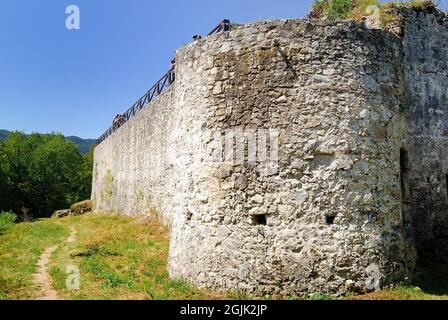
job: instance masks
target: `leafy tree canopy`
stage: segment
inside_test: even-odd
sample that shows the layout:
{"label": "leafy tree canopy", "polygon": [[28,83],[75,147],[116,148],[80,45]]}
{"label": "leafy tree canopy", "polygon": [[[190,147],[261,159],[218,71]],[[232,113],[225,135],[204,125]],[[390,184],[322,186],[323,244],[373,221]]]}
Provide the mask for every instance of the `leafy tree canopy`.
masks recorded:
{"label": "leafy tree canopy", "polygon": [[71,203],[90,198],[93,160],[93,147],[87,156],[81,155],[75,145],[59,134],[43,135],[37,134],[25,135],[19,132],[12,132],[5,141],[0,143],[0,210],[11,210],[20,214],[29,213],[36,217],[49,216],[55,209],[67,208]]}

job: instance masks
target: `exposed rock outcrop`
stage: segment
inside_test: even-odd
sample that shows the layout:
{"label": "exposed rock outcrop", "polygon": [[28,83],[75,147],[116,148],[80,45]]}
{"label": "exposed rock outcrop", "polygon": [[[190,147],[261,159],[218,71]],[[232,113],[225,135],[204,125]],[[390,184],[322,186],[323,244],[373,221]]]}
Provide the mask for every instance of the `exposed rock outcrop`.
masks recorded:
{"label": "exposed rock outcrop", "polygon": [[52,216],[52,218],[61,218],[69,216],[74,216],[81,215],[85,213],[90,212],[92,209],[92,201],[90,200],[86,200],[81,202],[73,204],[70,208],[70,209],[59,210],[54,212]]}

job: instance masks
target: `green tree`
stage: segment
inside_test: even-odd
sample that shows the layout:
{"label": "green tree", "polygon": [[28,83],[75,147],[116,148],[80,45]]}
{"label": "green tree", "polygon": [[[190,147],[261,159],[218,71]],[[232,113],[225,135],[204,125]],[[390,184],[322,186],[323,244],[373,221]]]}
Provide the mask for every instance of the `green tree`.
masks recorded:
{"label": "green tree", "polygon": [[5,163],[5,158],[3,150],[3,143],[4,142],[0,141],[0,204],[1,204],[5,203],[8,190],[7,185],[7,178],[4,171]]}
{"label": "green tree", "polygon": [[67,207],[71,203],[79,200],[77,194],[79,181],[78,176],[82,166],[82,157],[74,144],[68,141],[61,135],[53,135],[44,137],[45,142],[37,146],[34,151],[30,165],[29,175],[32,188],[32,195],[33,205],[39,216],[48,214],[48,210]]}
{"label": "green tree", "polygon": [[0,144],[0,210],[12,210],[18,213],[24,208],[28,209],[36,217],[48,216],[56,209],[66,208],[73,203],[90,197],[93,160],[93,148],[86,157],[81,155],[75,145],[59,134],[44,135],[34,134],[28,136],[18,132],[10,133],[7,140]]}
{"label": "green tree", "polygon": [[[30,191],[31,185],[28,176],[28,172],[31,154],[30,143],[28,143],[26,136],[18,132],[14,132],[9,135],[7,140],[4,142],[2,150],[3,154],[3,173],[5,177],[6,187],[4,195],[5,201],[6,203],[2,205],[2,209],[8,210],[12,209],[17,211],[21,208],[25,206],[25,204],[30,202]],[[32,143],[36,143],[34,139]]]}
{"label": "green tree", "polygon": [[93,165],[94,155],[94,150],[97,145],[93,145],[90,149],[88,153],[83,157],[83,162],[82,167],[79,173],[79,180],[80,178],[79,184],[80,188],[78,192],[80,199],[86,199],[90,198],[91,194]]}

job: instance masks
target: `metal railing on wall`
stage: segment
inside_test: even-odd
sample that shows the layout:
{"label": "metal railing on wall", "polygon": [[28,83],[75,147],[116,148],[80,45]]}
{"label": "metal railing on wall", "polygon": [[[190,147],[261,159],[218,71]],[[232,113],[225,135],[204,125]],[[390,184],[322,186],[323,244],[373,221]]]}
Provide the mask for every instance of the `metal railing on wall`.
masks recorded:
{"label": "metal railing on wall", "polygon": [[[113,122],[113,125],[106,130],[97,140],[97,146],[102,142],[145,107],[151,102],[155,100],[155,98],[171,86],[175,80],[175,62],[173,61],[171,68],[162,78],[158,81],[136,102],[124,113],[116,117]],[[229,20],[225,19],[226,20],[221,21],[218,26],[213,29],[207,36],[231,30],[231,24]],[[194,37],[197,39],[198,35]]]}

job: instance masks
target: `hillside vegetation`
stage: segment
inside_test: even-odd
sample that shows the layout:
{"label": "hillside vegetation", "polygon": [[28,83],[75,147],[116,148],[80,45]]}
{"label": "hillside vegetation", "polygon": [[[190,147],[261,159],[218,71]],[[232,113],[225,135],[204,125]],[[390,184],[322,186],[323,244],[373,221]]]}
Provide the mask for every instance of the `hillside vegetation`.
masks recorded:
{"label": "hillside vegetation", "polygon": [[[74,143],[78,149],[80,153],[85,154],[87,154],[95,143],[96,143],[96,139],[83,139],[79,137],[75,136],[67,136],[69,137],[64,137],[69,141],[70,141]],[[11,132],[11,131],[0,129],[0,141],[5,141],[8,137]]]}
{"label": "hillside vegetation", "polygon": [[6,130],[0,129],[0,141],[2,141],[6,140],[10,132]]}
{"label": "hillside vegetation", "polygon": [[[196,288],[183,281],[169,278],[167,270],[167,261],[169,242],[169,232],[155,221],[116,216],[87,214],[82,216],[59,219],[43,219],[33,223],[20,223],[9,229],[7,233],[0,237],[0,299],[39,299],[41,293],[32,278],[37,269],[36,264],[45,247],[59,245],[52,255],[48,268],[51,279],[51,284],[57,292],[60,299],[155,299],[159,300],[174,299],[213,299],[238,298],[238,294],[223,294]],[[76,266],[80,271],[80,290],[70,290],[66,288],[67,266]],[[71,232],[73,232],[74,242],[65,241]]]}
{"label": "hillside vegetation", "polygon": [[390,19],[389,15],[386,11],[389,9],[394,8],[406,7],[418,9],[433,9],[437,7],[435,3],[431,0],[419,0],[400,2],[394,1],[392,2],[382,3],[378,0],[316,0],[312,7],[309,17],[313,19],[336,20],[354,20],[361,21],[363,17],[370,15],[374,12],[369,11],[369,7],[374,6],[379,7],[381,22],[384,26]]}
{"label": "hillside vegetation", "polygon": [[67,140],[61,135],[45,135],[35,134],[27,135],[17,132],[9,134],[5,141],[0,141],[0,211],[12,211],[18,214],[21,219],[27,219],[31,217],[42,217],[50,215],[54,210],[66,208],[78,201],[90,198],[93,162],[93,148],[87,156],[81,154],[73,143]]}

